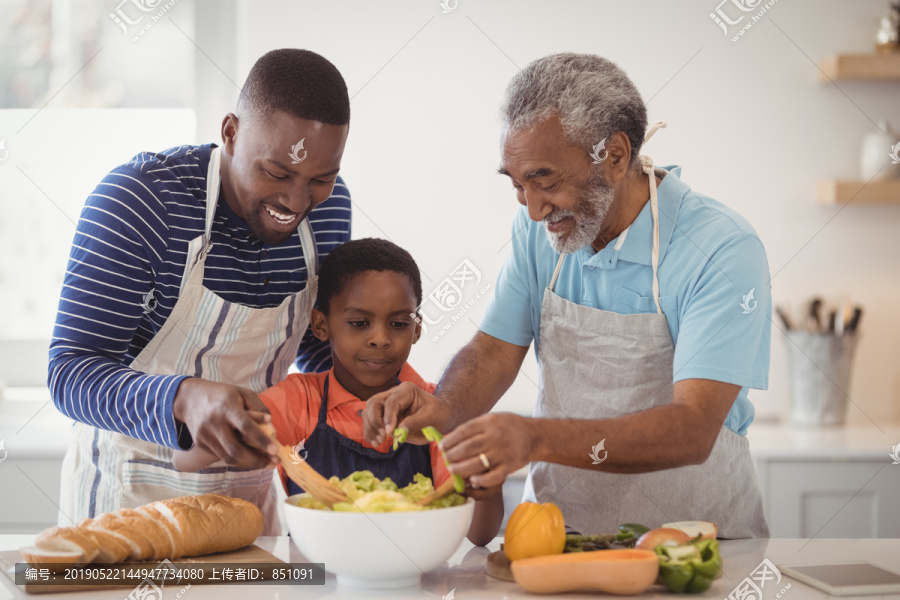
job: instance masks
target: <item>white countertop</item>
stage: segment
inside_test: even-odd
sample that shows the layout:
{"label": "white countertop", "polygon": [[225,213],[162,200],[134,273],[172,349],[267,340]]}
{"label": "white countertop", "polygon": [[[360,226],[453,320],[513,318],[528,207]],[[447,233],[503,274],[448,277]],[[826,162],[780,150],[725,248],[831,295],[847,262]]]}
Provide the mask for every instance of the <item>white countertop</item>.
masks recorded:
{"label": "white countertop", "polygon": [[[539,597],[526,593],[513,583],[496,580],[486,574],[483,568],[486,555],[491,551],[499,549],[501,539],[497,538],[486,548],[476,548],[465,540],[445,567],[423,574],[420,587],[401,590],[370,591],[339,587],[334,576],[327,573],[324,586],[258,585],[194,585],[184,595],[185,600],[241,600],[262,598],[280,600],[321,598],[370,599],[441,598],[454,589],[456,599],[513,600]],[[900,571],[900,539],[756,539],[720,542],[724,561],[722,578],[716,581],[710,590],[700,596],[679,596],[723,599],[766,558],[776,565],[858,561],[866,561],[889,570]],[[29,596],[17,589],[8,577],[1,575],[0,600],[28,598],[81,598],[85,600],[119,600],[128,595],[124,589]],[[762,600],[771,600],[788,582],[792,585],[783,596],[787,600],[802,600],[827,597],[823,593],[784,575],[777,587],[772,581],[765,586]],[[256,543],[280,559],[291,562],[304,562],[304,558],[286,537],[260,537]],[[16,549],[33,541],[34,536],[2,535],[0,539],[0,550]],[[655,586],[637,598],[676,598],[660,587]],[[600,594],[565,594],[567,599],[597,598]],[[166,600],[174,599],[180,589],[166,589]],[[878,597],[900,599],[900,595]]]}
{"label": "white countertop", "polygon": [[69,444],[73,421],[57,410],[46,388],[8,388],[3,391],[3,398],[0,402],[0,440],[5,440],[5,447],[11,457],[18,458],[62,458]]}
{"label": "white countertop", "polygon": [[836,460],[857,459],[867,459],[886,460],[890,462],[889,455],[893,446],[900,444],[900,423],[886,423],[809,428],[802,428],[784,424],[753,423],[750,427],[747,435],[750,446],[750,452],[754,459],[786,458],[791,459],[832,459]]}

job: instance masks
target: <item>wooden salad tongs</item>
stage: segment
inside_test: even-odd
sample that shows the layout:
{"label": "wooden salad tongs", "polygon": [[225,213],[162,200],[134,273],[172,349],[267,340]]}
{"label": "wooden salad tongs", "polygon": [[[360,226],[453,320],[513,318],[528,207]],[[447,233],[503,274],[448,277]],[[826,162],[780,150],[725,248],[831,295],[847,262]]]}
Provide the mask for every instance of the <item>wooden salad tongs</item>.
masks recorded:
{"label": "wooden salad tongs", "polygon": [[284,469],[290,478],[312,496],[316,500],[331,508],[337,503],[350,501],[349,497],[338,487],[319,473],[303,460],[298,461],[291,448],[279,442],[274,428],[268,424],[259,424],[260,429],[271,439],[278,449],[278,456]]}
{"label": "wooden salad tongs", "polygon": [[422,506],[426,506],[430,504],[434,501],[444,497],[448,495],[454,491],[454,482],[452,477],[449,478],[442,484],[432,492],[426,495],[414,503],[417,505]]}

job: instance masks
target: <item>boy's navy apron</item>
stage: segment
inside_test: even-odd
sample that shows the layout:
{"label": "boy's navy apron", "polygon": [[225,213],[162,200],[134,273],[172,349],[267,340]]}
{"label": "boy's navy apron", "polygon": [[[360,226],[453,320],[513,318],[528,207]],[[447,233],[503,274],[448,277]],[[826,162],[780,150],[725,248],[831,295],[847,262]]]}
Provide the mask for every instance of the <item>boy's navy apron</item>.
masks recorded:
{"label": "boy's navy apron", "polygon": [[[413,482],[415,474],[420,473],[433,479],[431,460],[430,445],[401,444],[397,450],[390,449],[386,452],[380,452],[373,448],[368,448],[356,441],[345,437],[327,423],[329,375],[324,382],[321,406],[316,426],[304,444],[307,454],[306,462],[325,477],[336,476],[341,479],[357,471],[369,470],[380,479],[388,477],[401,488]],[[288,496],[303,493],[303,489],[288,478]]]}

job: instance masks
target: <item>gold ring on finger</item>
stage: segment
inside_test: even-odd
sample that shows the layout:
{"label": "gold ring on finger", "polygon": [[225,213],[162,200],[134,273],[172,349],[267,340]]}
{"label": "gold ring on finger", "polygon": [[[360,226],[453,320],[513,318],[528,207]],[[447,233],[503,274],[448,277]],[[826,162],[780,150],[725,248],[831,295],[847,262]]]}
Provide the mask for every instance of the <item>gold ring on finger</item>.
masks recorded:
{"label": "gold ring on finger", "polygon": [[483,465],[485,469],[486,470],[490,470],[490,463],[488,459],[484,453],[480,453],[479,458]]}

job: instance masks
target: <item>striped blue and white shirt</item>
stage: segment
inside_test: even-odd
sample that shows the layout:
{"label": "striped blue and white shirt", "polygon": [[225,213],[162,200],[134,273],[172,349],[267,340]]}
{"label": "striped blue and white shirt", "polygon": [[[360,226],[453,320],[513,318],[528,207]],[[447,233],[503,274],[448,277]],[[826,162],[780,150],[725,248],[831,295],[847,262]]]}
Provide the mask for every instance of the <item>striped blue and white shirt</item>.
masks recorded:
{"label": "striped blue and white shirt", "polygon": [[[143,374],[128,366],[166,322],[177,300],[190,240],[204,233],[206,204],[206,176],[212,145],[182,146],[159,153],[142,153],[108,173],[88,198],[79,219],[64,280],[50,351],[48,383],[55,405],[64,415],[81,422],[173,448],[180,448],[171,406],[183,376]],[[206,262],[204,285],[227,301],[259,308],[278,306],[284,298],[305,288],[307,273],[298,231],[283,245],[267,245],[253,237],[246,223],[220,200],[212,229],[212,248]],[[338,245],[351,238],[351,204],[349,192],[342,179],[338,178],[330,198],[308,214],[320,261]],[[299,349],[296,365],[304,372],[328,370],[332,365],[328,343],[318,341],[308,329]]]}

